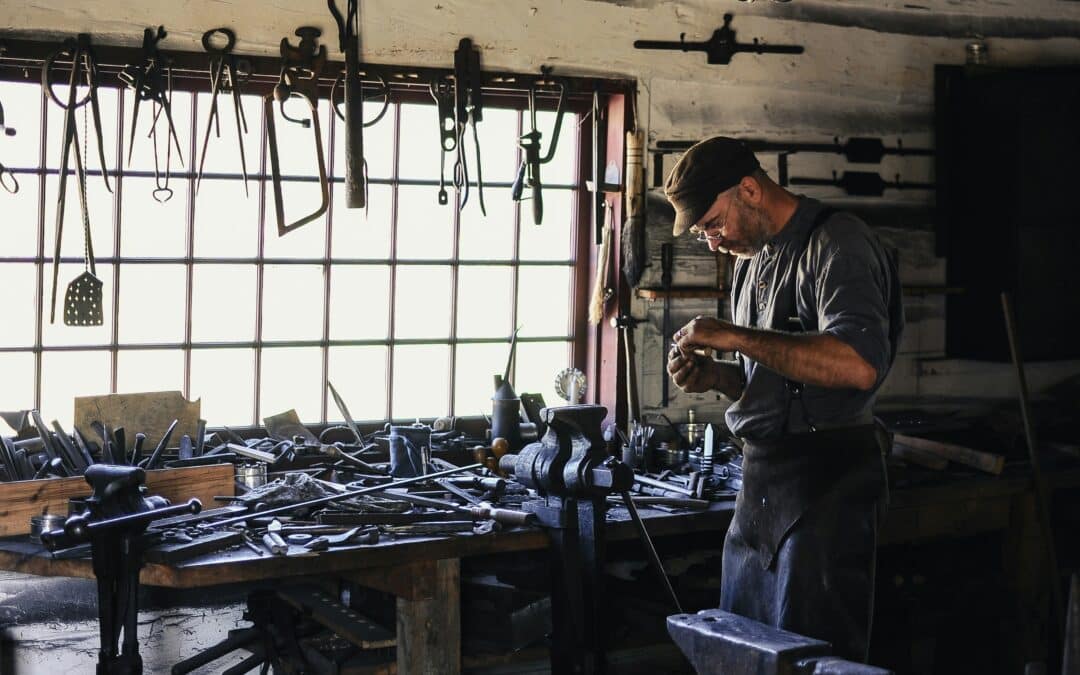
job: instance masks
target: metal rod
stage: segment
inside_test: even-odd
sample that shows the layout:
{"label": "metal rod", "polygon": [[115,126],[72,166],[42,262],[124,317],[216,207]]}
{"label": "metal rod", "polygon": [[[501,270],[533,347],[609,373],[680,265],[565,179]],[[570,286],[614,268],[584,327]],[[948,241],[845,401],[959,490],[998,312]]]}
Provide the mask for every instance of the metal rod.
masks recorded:
{"label": "metal rod", "polygon": [[660,578],[668,593],[677,613],[683,613],[682,607],[661,562],[648,533],[629,492],[625,491],[621,493],[623,502],[629,513],[632,521],[646,549],[651,564]]}

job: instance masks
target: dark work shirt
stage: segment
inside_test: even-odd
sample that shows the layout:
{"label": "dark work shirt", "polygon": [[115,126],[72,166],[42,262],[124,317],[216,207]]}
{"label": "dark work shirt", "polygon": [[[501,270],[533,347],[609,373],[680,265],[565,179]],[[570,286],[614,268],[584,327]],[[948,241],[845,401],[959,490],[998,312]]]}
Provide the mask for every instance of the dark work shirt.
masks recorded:
{"label": "dark work shirt", "polygon": [[849,345],[878,372],[873,390],[803,386],[800,399],[795,399],[784,377],[746,357],[741,357],[746,383],[741,397],[726,411],[726,422],[734,435],[751,440],[772,439],[786,434],[825,429],[869,423],[876,394],[894,359],[904,318],[895,261],[866,224],[853,214],[838,211],[827,215],[815,227],[815,220],[824,207],[819,201],[803,197],[788,224],[753,258],[737,260],[731,297],[734,323],[779,331],[830,334]]}

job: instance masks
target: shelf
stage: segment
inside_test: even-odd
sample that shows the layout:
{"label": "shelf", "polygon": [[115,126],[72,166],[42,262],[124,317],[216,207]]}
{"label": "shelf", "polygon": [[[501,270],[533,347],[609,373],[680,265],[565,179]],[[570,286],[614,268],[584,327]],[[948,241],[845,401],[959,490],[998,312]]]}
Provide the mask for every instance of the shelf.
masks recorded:
{"label": "shelf", "polygon": [[729,290],[712,287],[671,287],[670,289],[656,288],[640,288],[636,290],[637,297],[647,300],[652,301],[668,298],[677,299],[714,299],[727,298]]}

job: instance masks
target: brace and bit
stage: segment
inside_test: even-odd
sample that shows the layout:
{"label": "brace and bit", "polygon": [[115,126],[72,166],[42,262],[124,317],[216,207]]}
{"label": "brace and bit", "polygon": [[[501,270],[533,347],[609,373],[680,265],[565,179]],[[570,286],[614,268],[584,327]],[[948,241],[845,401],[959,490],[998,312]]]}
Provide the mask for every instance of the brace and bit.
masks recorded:
{"label": "brace and bit", "polygon": [[[241,84],[250,74],[250,66],[244,72],[242,68],[247,60],[238,60],[232,52],[236,41],[236,34],[229,28],[217,28],[206,31],[201,39],[204,50],[210,55],[209,68],[211,87],[211,98],[210,109],[200,157],[195,187],[197,194],[202,178],[211,128],[214,128],[215,136],[220,138],[220,115],[218,105],[218,94],[223,91],[230,92],[233,103],[239,152],[245,192],[245,196],[249,196],[246,157],[243,139],[248,130],[245,114],[241,102]],[[214,47],[213,40],[215,35],[222,35],[227,42],[221,47]]]}
{"label": "brace and bit", "polygon": [[[542,77],[528,89],[528,103],[531,129],[519,138],[519,145],[524,155],[511,191],[513,201],[522,201],[524,188],[528,186],[531,192],[533,220],[536,225],[541,224],[543,216],[542,185],[539,168],[553,159],[556,150],[565,108],[567,87],[563,81],[551,78],[552,67],[541,67]],[[537,127],[536,116],[536,97],[539,87],[553,87],[558,93],[556,117],[546,154],[541,155],[541,144],[542,134]]]}

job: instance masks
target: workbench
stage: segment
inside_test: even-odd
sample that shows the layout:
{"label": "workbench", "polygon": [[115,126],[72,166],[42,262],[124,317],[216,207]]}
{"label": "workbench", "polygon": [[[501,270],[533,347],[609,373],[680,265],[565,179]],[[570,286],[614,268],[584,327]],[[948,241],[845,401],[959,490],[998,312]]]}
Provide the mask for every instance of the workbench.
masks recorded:
{"label": "workbench", "polygon": [[[343,548],[316,554],[260,557],[245,547],[201,556],[175,565],[146,563],[140,578],[143,585],[186,588],[278,579],[335,578],[393,594],[397,599],[397,673],[456,673],[461,669],[460,564],[463,557],[547,548],[547,534],[538,528],[520,528],[481,535],[387,538],[374,545]],[[879,539],[881,547],[947,536],[956,537],[997,531],[1005,533],[1003,552],[1012,593],[1019,603],[1018,616],[1046,616],[1046,592],[1042,545],[1035,519],[1034,496],[1030,477],[1023,469],[1008,469],[1000,476],[964,476],[917,487],[893,489],[889,513]],[[673,513],[638,507],[651,535],[658,538],[715,531],[718,547],[733,514],[734,501],[713,503],[708,510]],[[39,546],[21,538],[0,540],[0,569],[37,575],[94,578],[89,559],[55,560]],[[1018,624],[1018,660],[1045,656],[1045,625],[1030,621]],[[614,507],[609,515],[608,540],[632,540],[637,536],[623,509]],[[1051,474],[1052,489],[1080,487],[1080,468]]]}

